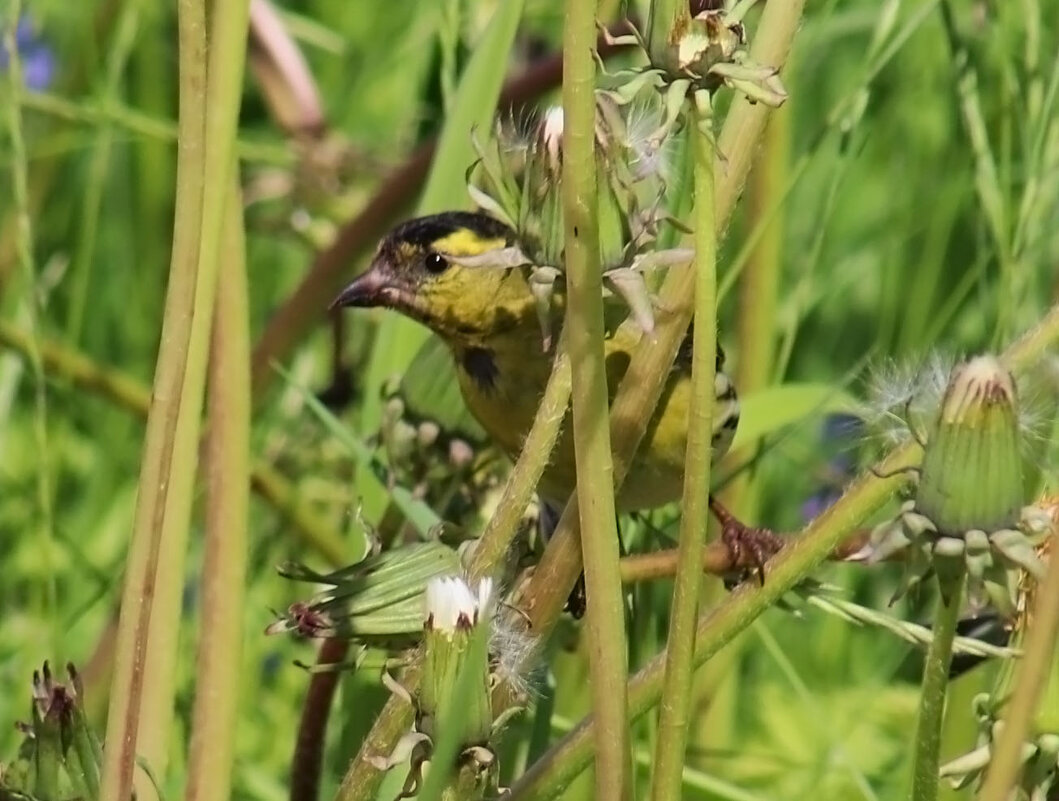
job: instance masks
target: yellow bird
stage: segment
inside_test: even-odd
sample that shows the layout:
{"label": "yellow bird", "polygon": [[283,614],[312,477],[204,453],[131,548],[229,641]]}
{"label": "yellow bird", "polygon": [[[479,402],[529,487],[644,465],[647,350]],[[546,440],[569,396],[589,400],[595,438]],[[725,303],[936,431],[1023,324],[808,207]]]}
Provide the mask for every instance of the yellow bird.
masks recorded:
{"label": "yellow bird", "polygon": [[[396,227],[381,243],[369,267],[336,297],[333,306],[391,308],[425,325],[445,342],[452,354],[462,395],[471,413],[500,448],[514,460],[531,425],[552,368],[554,353],[544,351],[535,301],[522,270],[463,266],[454,261],[514,244],[514,233],[504,224],[481,212],[449,212],[411,220]],[[619,511],[654,508],[680,498],[685,458],[688,406],[691,395],[691,336],[683,345],[617,501]],[[537,490],[545,501],[560,509],[575,486],[575,459],[571,427],[566,425]],[[715,460],[728,449],[738,424],[739,408],[734,387],[723,369],[723,352],[718,348],[712,443]],[[642,331],[632,320],[621,323],[625,310],[616,308],[617,319],[609,322],[604,345],[608,385],[612,399]],[[720,507],[714,506],[732,546],[748,531]],[[561,296],[555,310],[561,315]]]}

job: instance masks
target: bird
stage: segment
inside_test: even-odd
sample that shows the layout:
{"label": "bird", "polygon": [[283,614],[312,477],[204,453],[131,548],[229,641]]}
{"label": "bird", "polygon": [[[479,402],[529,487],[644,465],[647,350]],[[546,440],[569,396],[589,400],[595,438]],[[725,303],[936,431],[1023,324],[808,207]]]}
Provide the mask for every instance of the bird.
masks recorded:
{"label": "bird", "polygon": [[[460,390],[469,411],[499,448],[514,461],[531,426],[554,362],[554,347],[544,350],[536,300],[522,269],[468,266],[460,261],[516,244],[516,233],[504,223],[481,211],[450,211],[411,219],[396,226],[380,243],[367,269],[339,293],[331,307],[379,307],[396,311],[426,326],[445,343],[452,355]],[[687,418],[691,394],[691,329],[682,343],[636,457],[615,500],[618,512],[644,511],[664,505],[681,497],[686,451]],[[604,359],[611,401],[643,331],[619,304],[611,304],[605,315]],[[565,424],[538,486],[538,494],[551,508],[562,508],[576,484],[574,445],[571,427]],[[730,446],[739,422],[739,405],[735,387],[724,369],[724,351],[717,346],[712,445],[712,459],[717,460]],[[732,550],[749,546],[751,559],[759,567],[767,557],[770,543],[763,530],[747,528],[711,498],[711,508],[722,524],[722,534]],[[553,313],[561,315],[564,306],[562,294],[557,292]],[[671,312],[658,308],[659,318]]]}

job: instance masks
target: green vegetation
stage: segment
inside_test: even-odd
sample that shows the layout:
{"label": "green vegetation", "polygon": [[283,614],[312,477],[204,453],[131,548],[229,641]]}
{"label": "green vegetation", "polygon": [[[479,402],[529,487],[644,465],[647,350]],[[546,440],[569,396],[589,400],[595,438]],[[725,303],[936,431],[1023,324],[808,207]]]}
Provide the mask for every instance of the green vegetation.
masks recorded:
{"label": "green vegetation", "polygon": [[[722,52],[722,66],[699,81],[678,74],[697,41],[675,50],[665,31],[706,36],[707,22],[688,27],[682,1],[599,2],[601,60],[591,74],[588,12],[560,0],[276,1],[243,3],[8,0],[0,22],[0,767],[0,799],[27,787],[38,798],[125,797],[130,779],[141,796],[256,801],[394,798],[430,753],[465,754],[458,770],[426,772],[422,798],[479,798],[511,785],[514,799],[595,799],[597,792],[655,799],[972,799],[984,778],[989,801],[1002,801],[1025,757],[1024,792],[1058,777],[1059,673],[1056,654],[1059,560],[1047,558],[1048,508],[1016,510],[1058,491],[1059,438],[1059,31],[1051,1],[880,0],[736,2],[696,69]],[[566,308],[568,328],[542,333],[561,356],[515,470],[461,405],[447,356],[420,326],[388,310],[327,310],[395,222],[491,200],[570,261],[533,267],[542,318]],[[687,463],[744,520],[801,538],[731,593],[715,575],[754,566],[673,506],[619,519],[623,553],[665,553],[615,562],[608,491],[624,478],[691,315],[715,328],[744,411],[731,452],[713,463],[702,457],[717,407],[701,409]],[[965,446],[935,435],[952,366],[975,353],[996,353],[1005,388],[994,450],[972,474]],[[580,472],[597,501],[583,517],[570,502],[546,546],[524,514],[571,396]],[[562,193],[535,207],[511,173],[545,108],[562,103],[576,158],[562,163]],[[606,431],[598,345],[617,308],[654,330],[636,348]],[[945,675],[975,646],[952,632],[970,597],[1014,623],[1013,646],[950,682]],[[655,270],[613,263],[629,235],[626,207],[662,221],[636,248],[673,255]],[[592,159],[592,81],[607,91],[605,132],[639,144]],[[714,328],[695,332],[695,397],[712,398]],[[453,619],[430,630],[448,649],[419,654],[422,588]],[[588,618],[559,613],[582,566],[578,523],[584,521]],[[607,774],[592,780],[593,729],[579,725],[596,708]],[[412,738],[412,696],[423,671],[435,679]],[[486,624],[503,627],[491,640],[492,726],[483,671]],[[657,168],[666,192],[648,197],[628,176]],[[466,597],[449,581],[458,559],[481,584]],[[603,251],[562,234],[561,209],[587,239],[598,229]],[[648,40],[639,50],[617,23],[628,12]],[[708,567],[675,575],[677,548]],[[985,745],[996,740],[1002,766],[991,775]],[[703,509],[705,493],[686,487],[685,508]],[[14,720],[37,731],[35,757]],[[865,546],[856,564],[826,561]],[[920,460],[933,482],[913,491]],[[981,517],[997,495],[1003,514]],[[940,626],[936,640],[910,623]]]}

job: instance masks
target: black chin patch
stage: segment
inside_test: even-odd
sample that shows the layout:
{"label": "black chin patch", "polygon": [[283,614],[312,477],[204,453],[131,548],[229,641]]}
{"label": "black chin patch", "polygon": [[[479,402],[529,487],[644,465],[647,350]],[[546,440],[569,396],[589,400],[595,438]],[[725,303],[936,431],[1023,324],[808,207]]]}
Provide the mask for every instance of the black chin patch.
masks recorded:
{"label": "black chin patch", "polygon": [[492,391],[495,387],[499,373],[495,360],[493,352],[489,349],[478,347],[471,347],[464,349],[460,357],[460,363],[463,369],[482,391]]}

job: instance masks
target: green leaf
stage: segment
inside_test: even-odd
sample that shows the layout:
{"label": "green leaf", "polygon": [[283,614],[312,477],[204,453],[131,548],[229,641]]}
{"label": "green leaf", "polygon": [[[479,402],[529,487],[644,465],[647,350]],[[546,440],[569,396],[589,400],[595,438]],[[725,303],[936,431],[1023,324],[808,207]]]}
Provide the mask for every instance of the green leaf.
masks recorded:
{"label": "green leaf", "polygon": [[506,0],[498,4],[491,21],[461,77],[453,105],[441,133],[429,176],[417,210],[419,215],[435,213],[467,206],[466,176],[467,167],[476,159],[471,139],[472,130],[490,131],[505,73],[505,69],[523,8],[524,0]]}
{"label": "green leaf", "polygon": [[414,422],[432,421],[438,424],[447,437],[459,437],[473,444],[480,444],[486,439],[485,433],[466,408],[460,391],[452,358],[445,345],[436,337],[431,336],[419,349],[400,383],[399,394],[405,404],[406,413]]}
{"label": "green leaf", "polygon": [[740,396],[740,420],[732,449],[753,445],[761,439],[809,416],[838,412],[851,412],[859,408],[851,396],[830,384],[802,383],[789,383],[770,387],[744,397]]}

